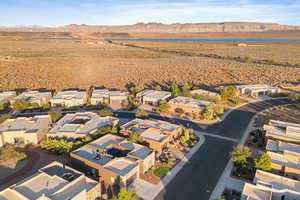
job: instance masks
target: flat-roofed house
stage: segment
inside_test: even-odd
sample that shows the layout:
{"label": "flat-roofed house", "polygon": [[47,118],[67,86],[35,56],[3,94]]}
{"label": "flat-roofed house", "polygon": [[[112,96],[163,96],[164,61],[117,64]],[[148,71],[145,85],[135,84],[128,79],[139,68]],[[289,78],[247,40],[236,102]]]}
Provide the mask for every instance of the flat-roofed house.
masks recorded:
{"label": "flat-roofed house", "polygon": [[73,113],[67,114],[55,124],[53,128],[48,132],[47,137],[50,138],[59,138],[78,139],[83,138],[86,136],[94,134],[99,128],[107,126],[116,126],[119,122],[118,118],[108,116],[104,117],[101,117],[95,113],[91,112],[76,112],[78,113]]}
{"label": "flat-roofed house", "polygon": [[101,177],[101,181],[102,181],[107,185],[118,185],[122,187],[126,187],[139,178],[140,174],[144,173],[150,169],[154,165],[155,159],[155,154],[152,150],[145,146],[131,142],[121,137],[112,134],[108,134],[72,152],[71,153],[71,163],[86,171],[89,171],[92,175]]}
{"label": "flat-roofed house", "polygon": [[120,133],[125,136],[129,136],[129,137],[133,134],[138,134],[143,140],[149,144],[149,147],[158,152],[162,152],[163,148],[168,146],[169,143],[180,136],[181,132],[181,127],[178,125],[163,121],[159,120],[149,120],[135,119],[133,120],[128,122],[120,127]]}
{"label": "flat-roofed house", "polygon": [[101,197],[101,188],[100,183],[91,179],[87,177],[82,173],[62,164],[58,162],[53,162],[48,165],[40,169],[36,173],[29,177],[1,191],[0,192],[0,200],[94,200]]}
{"label": "flat-roofed house", "polygon": [[31,144],[29,143],[35,144],[39,143],[41,140],[46,139],[46,135],[51,121],[51,119],[49,115],[39,115],[41,116],[27,117],[29,118],[21,117],[14,119],[8,119],[1,124],[0,127],[0,146],[2,146],[7,143],[12,144],[20,144],[18,143]]}
{"label": "flat-roofed house", "polygon": [[142,103],[145,104],[153,105],[154,106],[158,105],[161,100],[168,100],[171,96],[171,92],[165,91],[159,91],[147,89],[143,91],[136,94],[137,99]]}
{"label": "flat-roofed house", "polygon": [[13,99],[16,97],[16,92],[14,91],[3,91],[1,92],[0,93],[0,105],[4,105],[8,103]]}
{"label": "flat-roofed house", "polygon": [[300,199],[300,182],[296,180],[266,172],[257,169],[253,183],[253,184],[247,183],[246,182],[241,196],[241,200],[296,200]]}
{"label": "flat-roofed house", "polygon": [[94,90],[93,91],[90,100],[91,104],[94,105],[98,105],[105,104],[111,106],[112,108],[119,109],[128,104],[128,97],[126,93],[125,92],[117,91],[110,91],[106,89],[96,89]]}
{"label": "flat-roofed house", "polygon": [[300,178],[300,146],[298,145],[288,143],[279,141],[272,140],[268,139],[266,147],[267,153],[270,157],[272,163],[271,168],[281,172],[286,176],[292,177],[290,178],[296,177]]}
{"label": "flat-roofed house", "polygon": [[170,110],[177,113],[198,113],[205,109],[207,105],[213,104],[211,102],[198,100],[192,98],[186,97],[177,97],[173,99],[171,99],[168,103],[169,106],[170,104]]}
{"label": "flat-roofed house", "polygon": [[44,105],[45,104],[49,103],[50,100],[52,96],[52,94],[51,92],[37,91],[27,91],[22,93],[15,98],[11,100],[11,103],[15,102],[17,100],[25,100],[33,104],[34,103],[40,106]]}
{"label": "flat-roofed house", "polygon": [[87,103],[87,96],[86,91],[73,90],[70,90],[66,91],[61,91],[56,94],[50,101],[52,106],[62,106],[66,107],[81,106]]}
{"label": "flat-roofed house", "polygon": [[257,84],[259,85],[240,85],[236,86],[240,93],[241,94],[243,94],[256,97],[258,96],[274,94],[280,93],[281,89],[280,88],[267,85],[261,84]]}
{"label": "flat-roofed house", "polygon": [[266,132],[266,137],[268,138],[272,138],[272,139],[284,141],[297,144],[300,144],[300,124],[286,122],[275,120],[270,120],[268,124],[264,125],[263,127]]}

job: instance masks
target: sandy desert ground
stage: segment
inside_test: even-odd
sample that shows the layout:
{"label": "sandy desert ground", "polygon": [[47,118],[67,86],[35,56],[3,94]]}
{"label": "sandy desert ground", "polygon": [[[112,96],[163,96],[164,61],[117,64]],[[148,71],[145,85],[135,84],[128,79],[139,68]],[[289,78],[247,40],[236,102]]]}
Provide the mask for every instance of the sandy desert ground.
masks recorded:
{"label": "sandy desert ground", "polygon": [[[30,88],[31,89],[44,88],[53,89],[72,88],[76,87],[83,88],[87,88],[93,85],[114,88],[124,89],[126,85],[130,83],[139,84],[145,84],[158,83],[165,84],[171,81],[183,82],[188,81],[192,81],[197,84],[201,84],[211,86],[222,84],[241,83],[266,83],[274,85],[282,85],[297,84],[300,77],[300,67],[286,67],[258,64],[252,64],[242,63],[230,60],[220,60],[212,58],[188,57],[165,53],[156,52],[111,44],[106,43],[100,40],[33,40],[11,37],[0,37],[0,89]],[[265,57],[277,55],[283,61],[296,62],[300,55],[300,48],[295,45],[284,44],[277,48],[266,46],[262,50],[248,49],[244,52],[239,50],[232,50],[232,54],[238,54],[249,55],[254,57],[259,56]],[[146,45],[154,46],[158,48],[171,48],[189,51],[213,52],[217,54],[228,53],[227,44],[200,44],[185,43],[167,44],[147,43]]]}

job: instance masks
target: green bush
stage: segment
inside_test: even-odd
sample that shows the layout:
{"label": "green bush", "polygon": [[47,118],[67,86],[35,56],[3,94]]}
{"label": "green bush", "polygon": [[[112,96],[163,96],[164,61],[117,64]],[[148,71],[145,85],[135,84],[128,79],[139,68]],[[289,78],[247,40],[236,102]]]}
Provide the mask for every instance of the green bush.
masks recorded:
{"label": "green bush", "polygon": [[0,148],[0,160],[7,161],[12,161],[17,162],[23,160],[27,158],[27,155],[24,153],[16,151],[13,145],[5,145],[4,147]]}
{"label": "green bush", "polygon": [[53,123],[57,122],[62,116],[63,115],[59,112],[49,112],[49,114]]}
{"label": "green bush", "polygon": [[115,197],[113,200],[139,200],[139,198],[135,191],[134,190],[130,190],[125,188],[121,188],[119,193],[116,199]]}
{"label": "green bush", "polygon": [[271,164],[271,160],[268,154],[266,153],[259,155],[258,158],[255,159],[255,167],[256,169],[260,169],[266,171],[270,171],[272,167],[271,166],[272,162]]}
{"label": "green bush", "polygon": [[221,89],[221,95],[222,99],[228,99],[235,98],[237,95],[237,88],[234,86],[227,86]]}
{"label": "green bush", "polygon": [[236,165],[245,165],[247,163],[247,159],[251,154],[250,149],[248,147],[242,146],[238,146],[240,147],[235,147],[232,152],[230,152],[231,159],[234,163]]}
{"label": "green bush", "polygon": [[8,114],[3,114],[2,116],[1,114],[0,120],[0,124],[4,122],[6,120],[11,118],[12,116]]}
{"label": "green bush", "polygon": [[29,101],[20,99],[18,99],[14,101],[10,106],[13,110],[23,110],[31,108],[31,105]]}
{"label": "green bush", "polygon": [[108,109],[106,108],[104,108],[100,110],[98,114],[99,114],[99,116],[103,117],[110,116],[114,116],[113,112],[112,112]]}
{"label": "green bush", "polygon": [[167,166],[163,166],[161,167],[160,167],[154,170],[154,172],[153,172],[155,176],[160,177],[158,178],[163,179],[168,173],[171,169],[171,168]]}
{"label": "green bush", "polygon": [[72,143],[74,142],[69,142],[62,140],[48,139],[50,140],[46,140],[41,143],[41,148],[46,150],[52,153],[58,154],[62,154],[70,152],[72,149],[74,144]]}

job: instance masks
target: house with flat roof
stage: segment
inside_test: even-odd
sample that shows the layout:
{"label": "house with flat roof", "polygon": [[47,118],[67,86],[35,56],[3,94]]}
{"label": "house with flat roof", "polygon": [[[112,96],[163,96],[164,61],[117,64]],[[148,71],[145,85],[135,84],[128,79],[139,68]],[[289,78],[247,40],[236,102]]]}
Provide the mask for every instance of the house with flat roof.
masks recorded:
{"label": "house with flat roof", "polygon": [[263,127],[266,132],[266,137],[271,139],[283,141],[298,144],[300,144],[300,124],[292,123],[276,120],[270,120],[268,124],[264,125]]}
{"label": "house with flat roof", "polygon": [[253,184],[245,183],[245,185],[241,196],[241,200],[295,200],[300,199],[300,182],[296,180],[266,172],[257,169]]}
{"label": "house with flat roof", "polygon": [[241,95],[242,94],[243,94],[256,97],[259,96],[274,94],[280,93],[281,91],[281,89],[280,88],[267,85],[263,84],[258,84],[256,85],[240,85],[236,86]]}
{"label": "house with flat roof", "polygon": [[181,127],[178,125],[163,121],[159,120],[152,120],[135,119],[133,120],[128,122],[120,127],[120,133],[125,136],[129,137],[134,134],[138,134],[145,142],[149,144],[149,147],[158,152],[162,152],[163,148],[168,146],[168,144],[172,141],[173,141],[179,137],[181,133]]}
{"label": "house with flat roof", "polygon": [[3,91],[1,92],[0,93],[0,105],[4,105],[8,103],[13,99],[16,97],[16,92],[14,91]]}
{"label": "house with flat roof", "polygon": [[52,93],[47,91],[48,92],[40,91],[28,91],[20,94],[15,98],[11,100],[11,104],[17,100],[25,100],[31,103],[31,104],[35,104],[34,103],[40,106],[44,105],[45,104],[49,103],[50,100],[52,96]]}
{"label": "house with flat roof", "polygon": [[8,119],[1,124],[0,127],[0,147],[7,143],[10,144],[18,144],[22,143],[27,144],[36,144],[40,142],[41,140],[46,139],[46,135],[51,121],[51,119],[49,115],[39,115],[41,116],[28,117],[28,118],[24,117],[20,117],[15,119]]}
{"label": "house with flat roof", "polygon": [[81,106],[87,103],[87,96],[86,91],[72,90],[69,90],[65,91],[61,91],[56,94],[50,101],[52,106],[61,106],[66,107]]}
{"label": "house with flat roof", "polygon": [[53,162],[48,165],[40,169],[36,173],[29,177],[1,191],[0,192],[0,200],[94,200],[101,197],[101,188],[100,183],[91,179],[87,177],[82,173],[65,165],[58,162]]}
{"label": "house with flat roof", "polygon": [[155,106],[157,106],[161,100],[168,100],[171,96],[171,92],[165,91],[160,91],[147,89],[143,91],[136,94],[137,99],[141,102],[141,103],[150,105]]}
{"label": "house with flat roof", "polygon": [[106,135],[70,153],[71,159],[72,164],[77,166],[83,170],[88,171],[94,176],[101,177],[101,181],[102,181],[107,185],[118,185],[122,187],[127,187],[134,181],[139,178],[140,174],[144,173],[150,169],[154,165],[155,159],[155,154],[152,150],[145,146],[131,142],[121,137],[114,135],[110,134],[106,134]]}
{"label": "house with flat roof", "polygon": [[126,93],[125,92],[117,91],[110,91],[106,89],[94,89],[91,96],[90,101],[91,104],[94,105],[99,105],[103,104],[108,105],[113,108],[116,109],[120,109],[128,104],[128,97]]}
{"label": "house with flat roof", "polygon": [[266,150],[268,155],[270,156],[272,164],[271,167],[276,170],[282,173],[286,176],[292,177],[300,177],[300,145],[297,145],[285,142],[268,139],[267,141]]}
{"label": "house with flat roof", "polygon": [[75,112],[77,113],[73,113],[67,114],[56,123],[52,129],[48,132],[47,137],[48,138],[59,138],[78,139],[83,138],[86,136],[94,134],[99,128],[107,126],[116,126],[119,122],[118,118],[108,116],[104,117],[100,117],[98,114],[91,112]]}
{"label": "house with flat roof", "polygon": [[176,113],[198,113],[205,109],[208,105],[212,104],[212,102],[204,101],[199,100],[187,97],[181,97],[181,96],[170,100],[168,103],[169,106],[170,104],[170,110]]}

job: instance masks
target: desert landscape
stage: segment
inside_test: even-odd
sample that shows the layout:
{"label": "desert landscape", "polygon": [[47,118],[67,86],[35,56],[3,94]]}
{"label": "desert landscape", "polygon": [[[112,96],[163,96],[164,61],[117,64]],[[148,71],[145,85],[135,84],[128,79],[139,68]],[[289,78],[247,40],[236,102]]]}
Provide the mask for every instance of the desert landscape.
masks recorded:
{"label": "desert landscape", "polygon": [[[0,29],[0,74],[1,80],[0,89],[4,90],[8,89],[25,88],[33,89],[44,88],[52,89],[73,88],[87,88],[91,86],[103,86],[111,88],[125,89],[127,84],[150,84],[157,83],[165,85],[173,81],[181,83],[189,81],[202,86],[213,87],[223,84],[242,83],[264,83],[279,86],[290,86],[297,85],[300,78],[300,48],[299,43],[272,43],[268,42],[262,43],[257,43],[253,46],[239,47],[237,43],[227,42],[165,42],[117,41],[109,42],[104,39],[112,37],[123,38],[129,37],[136,38],[160,38],[173,36],[175,38],[259,38],[300,39],[300,31],[294,30],[243,32],[178,32],[173,34],[167,31],[159,33],[141,33],[137,31],[129,33],[116,32],[90,32],[103,29],[98,27],[74,26],[69,25],[67,29],[57,28],[47,32],[42,32],[50,29],[32,29]],[[252,60],[244,62],[245,57]],[[256,63],[256,61],[266,60],[262,63]]]}

